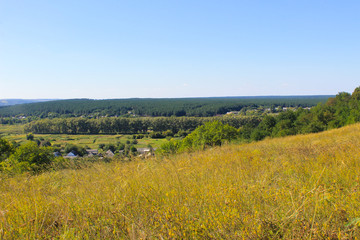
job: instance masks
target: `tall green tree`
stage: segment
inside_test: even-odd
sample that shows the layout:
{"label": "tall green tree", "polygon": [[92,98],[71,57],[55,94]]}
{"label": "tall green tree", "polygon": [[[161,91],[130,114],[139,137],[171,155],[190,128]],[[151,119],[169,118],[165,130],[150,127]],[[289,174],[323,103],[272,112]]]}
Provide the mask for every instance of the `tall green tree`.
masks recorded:
{"label": "tall green tree", "polygon": [[0,137],[0,162],[1,162],[6,159],[14,152],[14,148],[12,144],[5,139],[4,139]]}
{"label": "tall green tree", "polygon": [[224,125],[224,124],[218,121],[209,122],[197,128],[191,133],[187,137],[183,138],[182,147],[188,149],[203,149],[209,146],[219,146],[226,142],[230,142],[238,137],[238,130],[235,128],[228,125]]}

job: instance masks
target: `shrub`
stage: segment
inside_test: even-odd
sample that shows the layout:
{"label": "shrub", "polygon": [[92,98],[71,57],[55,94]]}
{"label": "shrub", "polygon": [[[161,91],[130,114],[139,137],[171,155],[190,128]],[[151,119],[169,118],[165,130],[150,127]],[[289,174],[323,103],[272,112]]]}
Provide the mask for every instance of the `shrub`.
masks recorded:
{"label": "shrub", "polygon": [[4,170],[11,172],[17,172],[19,173],[27,171],[37,172],[45,169],[47,165],[51,163],[54,158],[51,148],[47,147],[40,147],[34,142],[30,141],[25,144],[17,148],[14,153],[10,156],[9,161],[2,165]]}
{"label": "shrub", "polygon": [[185,151],[192,150],[203,149],[209,146],[220,146],[225,142],[229,142],[234,139],[238,138],[239,133],[237,129],[228,125],[224,125],[224,124],[218,121],[209,122],[204,125],[198,127],[190,134],[181,141],[172,139],[165,143],[161,146],[158,152],[162,154],[170,154],[175,153],[179,151]]}
{"label": "shrub", "polygon": [[34,140],[34,135],[32,133],[29,133],[26,135],[26,139],[31,141]]}
{"label": "shrub", "polygon": [[103,149],[105,146],[105,144],[99,144],[98,147],[99,149]]}
{"label": "shrub", "polygon": [[103,149],[104,151],[111,150],[113,152],[115,152],[116,148],[117,147],[113,144],[107,144]]}
{"label": "shrub", "polygon": [[218,121],[209,122],[195,129],[193,132],[183,139],[182,144],[182,148],[189,149],[203,149],[209,146],[221,146],[225,141],[229,142],[234,139],[238,138],[238,130],[235,128],[228,125],[224,125],[224,124]]}
{"label": "shrub", "polygon": [[151,132],[150,135],[150,137],[154,139],[159,139],[167,137],[163,134],[164,133],[159,132]]}
{"label": "shrub", "polygon": [[164,155],[165,154],[173,154],[177,153],[181,146],[181,141],[179,140],[172,139],[167,142],[161,145],[157,152]]}
{"label": "shrub", "polygon": [[124,150],[125,148],[125,144],[120,142],[118,142],[117,145],[117,149],[120,150]]}
{"label": "shrub", "polygon": [[8,157],[9,157],[9,156],[14,150],[13,145],[5,139],[1,138],[0,139],[0,162]]}

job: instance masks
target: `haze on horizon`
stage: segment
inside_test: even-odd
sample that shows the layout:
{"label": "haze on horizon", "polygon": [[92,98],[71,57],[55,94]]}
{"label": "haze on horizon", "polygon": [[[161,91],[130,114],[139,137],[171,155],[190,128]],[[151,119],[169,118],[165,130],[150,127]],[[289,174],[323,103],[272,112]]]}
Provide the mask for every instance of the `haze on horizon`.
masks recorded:
{"label": "haze on horizon", "polygon": [[351,92],[360,85],[360,32],[358,28],[360,24],[360,2],[355,0],[345,1],[203,1],[118,1],[114,0],[98,1],[15,1],[0,1],[0,99],[59,99],[82,98],[98,99],[121,98],[169,98],[192,97],[242,96],[297,95],[333,95],[342,91]]}

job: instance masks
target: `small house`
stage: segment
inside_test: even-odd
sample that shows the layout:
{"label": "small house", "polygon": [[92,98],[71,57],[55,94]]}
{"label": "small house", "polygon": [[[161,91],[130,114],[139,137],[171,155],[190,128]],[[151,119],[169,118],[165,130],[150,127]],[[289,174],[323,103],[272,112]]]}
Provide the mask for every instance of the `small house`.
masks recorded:
{"label": "small house", "polygon": [[78,157],[78,155],[76,151],[72,151],[68,153],[65,157],[66,158],[73,158]]}
{"label": "small house", "polygon": [[107,156],[105,157],[114,157],[114,153],[110,150],[106,151],[105,155]]}
{"label": "small house", "polygon": [[58,152],[53,152],[53,155],[56,157],[61,157],[63,155],[61,153],[57,151]]}
{"label": "small house", "polygon": [[86,152],[87,152],[87,156],[91,157],[94,156],[98,156],[98,150],[96,149],[87,149]]}

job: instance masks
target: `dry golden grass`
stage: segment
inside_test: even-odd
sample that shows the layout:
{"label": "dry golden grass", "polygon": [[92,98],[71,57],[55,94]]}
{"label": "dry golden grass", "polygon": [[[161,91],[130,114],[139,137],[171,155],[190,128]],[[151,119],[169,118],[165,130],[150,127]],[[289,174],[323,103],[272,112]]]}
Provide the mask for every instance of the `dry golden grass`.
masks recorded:
{"label": "dry golden grass", "polygon": [[318,134],[272,139],[250,144],[225,146],[200,152],[179,155],[164,159],[151,159],[145,161],[98,163],[87,169],[48,172],[37,176],[24,175],[12,177],[0,176],[0,239],[213,239],[348,239],[360,237],[360,125],[359,124]]}

